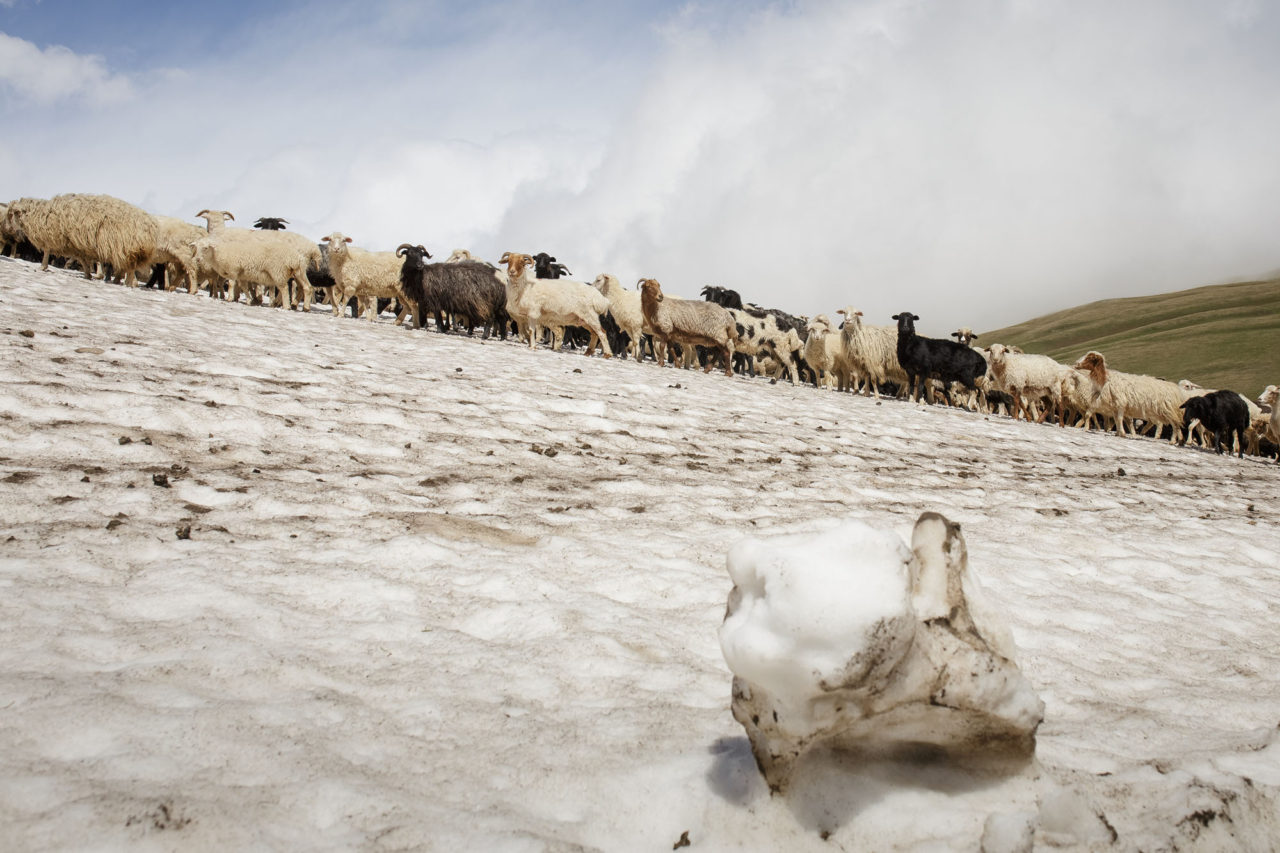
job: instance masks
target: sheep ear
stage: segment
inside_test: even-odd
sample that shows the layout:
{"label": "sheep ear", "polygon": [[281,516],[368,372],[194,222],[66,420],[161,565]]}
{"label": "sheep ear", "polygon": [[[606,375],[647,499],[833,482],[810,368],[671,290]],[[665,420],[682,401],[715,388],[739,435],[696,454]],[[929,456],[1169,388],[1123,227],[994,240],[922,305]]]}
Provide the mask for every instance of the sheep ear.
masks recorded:
{"label": "sheep ear", "polygon": [[890,318],[896,321],[897,320],[898,320],[900,315],[895,314]]}
{"label": "sheep ear", "polygon": [[961,333],[957,332],[952,332],[950,336],[955,337],[959,338]]}
{"label": "sheep ear", "polygon": [[331,238],[329,237],[331,236],[325,236],[321,238],[322,243],[323,242],[329,242]]}
{"label": "sheep ear", "polygon": [[911,314],[913,321],[918,321],[921,319],[919,315],[917,315]]}
{"label": "sheep ear", "polygon": [[976,334],[971,334],[970,337],[971,340],[977,340],[980,336]]}
{"label": "sheep ear", "polygon": [[350,237],[346,237],[345,236],[344,241],[348,243],[352,243],[354,239]]}

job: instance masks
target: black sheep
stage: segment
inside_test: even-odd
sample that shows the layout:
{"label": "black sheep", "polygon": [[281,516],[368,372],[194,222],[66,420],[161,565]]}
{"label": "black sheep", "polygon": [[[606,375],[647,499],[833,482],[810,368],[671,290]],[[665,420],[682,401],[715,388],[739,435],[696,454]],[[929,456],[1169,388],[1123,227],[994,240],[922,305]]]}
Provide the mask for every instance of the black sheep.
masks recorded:
{"label": "black sheep", "polygon": [[475,261],[426,264],[425,260],[433,256],[421,245],[400,244],[396,254],[404,259],[400,275],[401,285],[408,300],[418,306],[417,317],[421,317],[428,313],[434,315],[437,331],[445,331],[444,315],[450,314],[466,322],[468,335],[472,334],[476,325],[483,325],[486,340],[495,328],[505,341],[507,330],[506,291],[490,265]]}
{"label": "black sheep", "polygon": [[1248,407],[1243,397],[1235,391],[1219,390],[1211,393],[1189,398],[1181,406],[1184,412],[1183,419],[1184,434],[1179,444],[1184,445],[1195,421],[1199,421],[1213,436],[1213,445],[1216,453],[1223,453],[1221,443],[1225,438],[1228,453],[1230,452],[1233,432],[1237,442],[1241,459],[1245,445],[1245,433],[1250,423]]}
{"label": "black sheep", "polygon": [[556,263],[556,258],[544,252],[532,256],[535,268],[535,277],[539,279],[557,279],[572,274],[564,264]]}
{"label": "black sheep", "polygon": [[278,217],[262,217],[254,222],[254,228],[262,230],[272,230],[277,231],[286,230],[287,219]]}
{"label": "black sheep", "polygon": [[971,390],[976,390],[976,379],[985,374],[987,367],[985,359],[976,351],[955,341],[922,337],[916,334],[913,323],[920,317],[910,312],[904,312],[892,316],[898,323],[897,357],[908,378],[908,395],[918,401],[929,379],[936,378],[944,383],[959,382]]}
{"label": "black sheep", "polygon": [[740,296],[736,291],[723,287],[707,285],[702,289],[701,294],[705,301],[709,301],[727,308],[742,310],[744,306]]}

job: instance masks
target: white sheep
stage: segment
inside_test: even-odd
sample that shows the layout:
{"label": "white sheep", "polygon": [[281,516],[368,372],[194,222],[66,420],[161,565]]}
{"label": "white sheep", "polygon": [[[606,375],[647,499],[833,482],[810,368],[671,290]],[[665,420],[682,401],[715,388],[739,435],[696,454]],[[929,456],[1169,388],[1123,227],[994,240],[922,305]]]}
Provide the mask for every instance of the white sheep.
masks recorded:
{"label": "white sheep", "polygon": [[274,288],[277,299],[295,309],[299,303],[289,296],[289,280],[294,279],[300,284],[303,310],[307,310],[312,298],[312,289],[307,276],[308,264],[321,264],[320,246],[293,232],[221,228],[205,235],[191,244],[194,259],[218,278],[230,280],[236,287],[241,282],[252,282]]}
{"label": "white sheep", "polygon": [[900,389],[906,389],[907,376],[897,359],[897,328],[868,325],[862,322],[863,313],[849,305],[837,312],[845,317],[841,326],[845,354],[853,377],[860,383],[865,383],[863,393],[872,395],[879,400],[879,388],[886,383],[893,383]]}
{"label": "white sheep", "polygon": [[[1005,392],[1013,399],[1015,408],[1014,419],[1020,411],[1026,421],[1031,421],[1032,415],[1029,406],[1047,397],[1055,410],[1060,408],[1062,382],[1070,368],[1045,355],[1012,353],[1007,346],[998,343],[992,345],[987,352],[989,374],[996,390]],[[1046,406],[1036,420],[1042,423],[1050,411],[1051,406]]]}
{"label": "white sheep", "polygon": [[610,274],[599,274],[591,284],[605,296],[609,304],[608,312],[620,330],[628,336],[627,351],[636,361],[642,360],[642,337],[646,333],[640,292],[625,289],[616,277]]}
{"label": "white sheep", "polygon": [[848,386],[848,375],[842,334],[837,331],[826,316],[819,314],[809,321],[806,327],[807,335],[805,339],[803,353],[805,361],[813,372],[815,387],[839,388],[844,391]]}
{"label": "white sheep", "polygon": [[1093,414],[1101,413],[1114,418],[1118,436],[1127,436],[1126,426],[1132,428],[1134,437],[1138,434],[1131,421],[1138,420],[1155,427],[1170,426],[1172,443],[1181,439],[1183,416],[1181,406],[1187,395],[1174,383],[1148,376],[1109,370],[1101,353],[1090,351],[1072,366],[1071,372],[1065,376],[1061,390],[1068,402],[1083,402],[1087,423]]}
{"label": "white sheep", "polygon": [[[668,349],[674,344],[679,344],[684,352],[686,364],[695,354],[697,346],[714,348],[720,356],[726,376],[732,376],[732,362],[734,350],[735,324],[733,317],[726,308],[712,302],[666,297],[657,279],[640,279],[641,304],[645,319],[655,338]],[[713,366],[708,358],[704,372],[709,372]],[[665,353],[658,364],[665,367]]]}
{"label": "white sheep", "polygon": [[507,265],[505,280],[508,314],[519,323],[523,322],[522,336],[527,331],[531,349],[535,348],[541,328],[550,328],[553,333],[553,349],[558,350],[563,328],[567,326],[580,326],[588,330],[591,339],[584,354],[592,356],[598,343],[605,358],[612,358],[612,353],[599,318],[610,310],[609,300],[599,291],[586,283],[570,279],[535,279],[533,258],[526,254],[506,252],[499,261]]}
{"label": "white sheep", "polygon": [[123,276],[126,284],[136,286],[135,271],[145,265],[155,249],[156,223],[152,216],[139,208],[109,196],[72,193],[48,199],[22,198],[10,203],[4,217],[8,229],[23,234],[43,255],[41,268],[46,271],[51,256],[60,256],[76,261],[84,271],[85,278],[92,278],[95,264],[110,264],[117,276]]}
{"label": "white sheep", "polygon": [[188,293],[194,294],[197,290],[199,277],[191,250],[191,245],[194,241],[202,238],[208,232],[198,226],[174,217],[164,216],[156,216],[157,226],[156,250],[151,259],[151,263],[165,264],[165,280],[164,289],[168,291],[173,290],[177,285],[170,280],[170,266],[177,266],[188,281]]}
{"label": "white sheep", "polygon": [[328,245],[328,260],[330,273],[335,281],[332,297],[334,318],[339,317],[352,296],[357,298],[357,314],[366,314],[371,322],[376,318],[378,298],[396,299],[399,309],[395,323],[399,325],[412,314],[415,328],[421,325],[417,305],[406,298],[401,285],[400,276],[403,259],[392,252],[375,252],[349,246],[353,239],[335,231],[321,240]]}

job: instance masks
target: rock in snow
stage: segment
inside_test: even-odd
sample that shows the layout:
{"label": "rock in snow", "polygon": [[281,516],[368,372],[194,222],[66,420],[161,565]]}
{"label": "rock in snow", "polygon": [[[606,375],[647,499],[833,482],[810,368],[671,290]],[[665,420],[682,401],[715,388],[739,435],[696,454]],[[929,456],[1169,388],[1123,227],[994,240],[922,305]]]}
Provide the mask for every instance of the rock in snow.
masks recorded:
{"label": "rock in snow", "polygon": [[785,791],[799,758],[813,746],[850,748],[899,743],[931,745],[952,752],[1004,752],[1028,756],[1034,752],[1035,736],[1045,707],[1016,665],[1010,631],[989,609],[970,570],[960,526],[930,511],[918,518],[909,551],[897,535],[855,521],[817,535],[741,541],[729,552],[728,569],[734,583],[720,637],[725,660],[733,673],[732,711],[747,732],[759,768],[774,791]]}

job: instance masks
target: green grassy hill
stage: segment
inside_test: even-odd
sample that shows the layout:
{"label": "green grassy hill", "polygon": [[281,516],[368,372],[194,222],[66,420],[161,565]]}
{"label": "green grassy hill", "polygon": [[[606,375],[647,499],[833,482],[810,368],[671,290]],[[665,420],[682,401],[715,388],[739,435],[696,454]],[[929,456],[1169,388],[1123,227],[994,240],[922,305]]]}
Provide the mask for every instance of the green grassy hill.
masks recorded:
{"label": "green grassy hill", "polygon": [[1069,365],[1091,349],[1101,352],[1114,369],[1157,376],[1175,381],[1186,378],[1210,388],[1229,388],[1255,398],[1267,384],[1280,384],[1280,279],[1212,286],[1152,296],[1105,300],[1080,306],[994,331],[980,333],[979,343],[986,345],[996,342],[1020,346],[1028,352],[1045,354]]}

